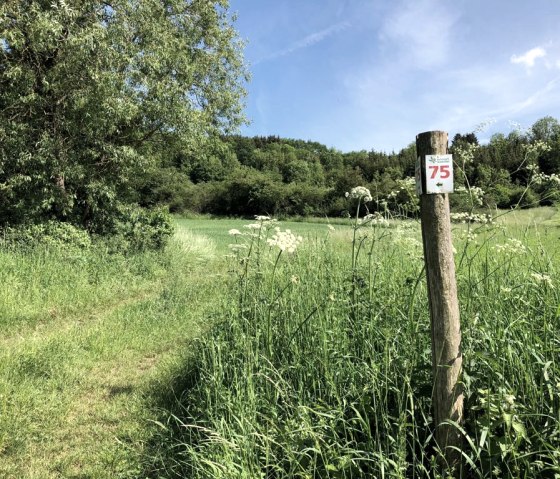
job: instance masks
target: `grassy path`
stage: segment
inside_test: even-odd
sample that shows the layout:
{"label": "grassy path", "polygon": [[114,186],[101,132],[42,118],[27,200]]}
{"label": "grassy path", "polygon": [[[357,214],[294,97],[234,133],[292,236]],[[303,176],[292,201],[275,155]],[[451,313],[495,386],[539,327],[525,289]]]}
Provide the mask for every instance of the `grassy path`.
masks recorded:
{"label": "grassy path", "polygon": [[[163,258],[150,255],[135,259],[133,265],[125,260],[106,265],[107,258],[84,258],[76,267],[61,257],[44,258],[26,265],[24,256],[15,259],[18,267],[8,267],[14,258],[3,252],[1,274],[4,286],[0,294],[0,434],[0,478],[141,478],[144,453],[157,419],[154,398],[169,384],[188,353],[189,341],[198,334],[212,312],[213,296],[219,277],[208,274],[214,260],[206,240],[203,253],[192,246],[198,244],[180,231],[174,246]],[[28,297],[25,316],[14,302]],[[92,280],[102,267],[103,277]]]}

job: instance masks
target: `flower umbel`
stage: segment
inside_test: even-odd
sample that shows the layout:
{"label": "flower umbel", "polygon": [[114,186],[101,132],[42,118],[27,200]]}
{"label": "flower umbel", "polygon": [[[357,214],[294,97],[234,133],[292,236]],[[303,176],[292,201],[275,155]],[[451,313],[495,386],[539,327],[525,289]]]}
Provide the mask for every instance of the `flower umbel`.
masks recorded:
{"label": "flower umbel", "polygon": [[548,275],[535,272],[536,273],[531,273],[531,276],[536,284],[543,284],[550,287],[554,287],[553,286],[552,278]]}
{"label": "flower umbel", "polygon": [[347,197],[357,199],[362,199],[363,203],[372,201],[372,197],[369,189],[365,187],[361,186],[357,186],[350,191],[350,193],[347,192],[345,195]]}
{"label": "flower umbel", "polygon": [[274,246],[278,247],[281,251],[285,251],[292,254],[303,240],[302,236],[297,236],[292,233],[291,230],[287,229],[285,231],[281,231],[280,228],[276,228],[275,233],[272,237],[267,240],[267,242],[270,246],[274,247]]}

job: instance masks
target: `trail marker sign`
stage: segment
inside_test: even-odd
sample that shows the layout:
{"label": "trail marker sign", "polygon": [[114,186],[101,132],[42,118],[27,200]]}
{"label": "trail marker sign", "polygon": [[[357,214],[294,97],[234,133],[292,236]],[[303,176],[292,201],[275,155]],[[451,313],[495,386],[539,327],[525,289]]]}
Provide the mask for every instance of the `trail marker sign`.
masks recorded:
{"label": "trail marker sign", "polygon": [[439,155],[425,155],[425,173],[426,177],[425,184],[426,185],[425,192],[427,194],[449,193],[453,193],[454,189],[453,178],[453,160],[451,154],[445,154]]}

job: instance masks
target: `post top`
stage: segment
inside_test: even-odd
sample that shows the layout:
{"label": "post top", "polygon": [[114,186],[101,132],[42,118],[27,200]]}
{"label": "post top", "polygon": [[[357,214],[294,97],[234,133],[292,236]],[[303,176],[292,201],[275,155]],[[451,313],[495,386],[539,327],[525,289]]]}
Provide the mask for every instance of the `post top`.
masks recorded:
{"label": "post top", "polygon": [[417,138],[421,136],[430,135],[444,135],[448,136],[448,134],[446,131],[438,130],[434,130],[432,131],[428,131],[417,134]]}

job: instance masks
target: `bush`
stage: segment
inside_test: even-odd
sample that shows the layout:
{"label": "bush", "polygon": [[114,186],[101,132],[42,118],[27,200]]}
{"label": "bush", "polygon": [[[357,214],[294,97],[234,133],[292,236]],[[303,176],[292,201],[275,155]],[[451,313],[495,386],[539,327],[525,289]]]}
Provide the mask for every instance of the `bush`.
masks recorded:
{"label": "bush", "polygon": [[517,205],[521,208],[530,208],[535,207],[539,205],[539,198],[537,194],[531,189],[527,189],[520,187],[515,191],[511,197],[511,206],[515,206]]}
{"label": "bush", "polygon": [[170,215],[164,210],[160,208],[151,210],[144,209],[137,206],[124,206],[120,208],[118,217],[113,228],[113,235],[108,239],[109,249],[114,251],[125,252],[136,252],[163,249],[174,232],[174,227]]}
{"label": "bush", "polygon": [[15,227],[8,227],[3,230],[2,244],[7,245],[27,247],[32,247],[40,245],[60,249],[88,249],[91,245],[91,238],[88,232],[71,224],[57,221],[50,221],[40,224],[22,225]]}

